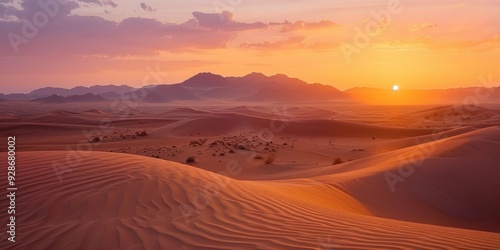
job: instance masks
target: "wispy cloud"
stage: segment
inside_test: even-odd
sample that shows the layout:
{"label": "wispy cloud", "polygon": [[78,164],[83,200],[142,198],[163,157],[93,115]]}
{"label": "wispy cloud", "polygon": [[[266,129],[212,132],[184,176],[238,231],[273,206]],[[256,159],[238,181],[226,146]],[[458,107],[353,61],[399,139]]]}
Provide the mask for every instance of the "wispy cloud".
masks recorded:
{"label": "wispy cloud", "polygon": [[[224,62],[229,73],[259,70],[275,73],[303,73],[302,77],[311,81],[324,82],[371,82],[373,78],[380,82],[400,81],[417,82],[419,73],[429,73],[431,69],[422,69],[420,65],[433,65],[435,69],[461,67],[457,75],[424,75],[425,79],[445,79],[451,82],[461,81],[468,69],[498,71],[496,60],[500,52],[498,11],[500,2],[489,0],[433,1],[402,1],[403,13],[391,17],[391,24],[378,30],[373,15],[387,10],[387,1],[358,0],[354,1],[288,1],[280,0],[258,1],[226,1],[225,12],[211,1],[164,1],[68,0],[0,0],[0,64],[4,68],[0,84],[24,82],[26,78],[38,83],[40,78],[59,81],[68,75],[80,72],[79,79],[108,81],[122,77],[134,66],[138,68],[149,60],[188,62],[199,68],[189,67],[188,63],[181,64],[186,70],[180,78],[191,75],[198,70],[218,69],[213,62]],[[353,64],[347,66],[339,43],[365,43],[369,45],[353,60]],[[358,74],[357,65],[371,65],[382,61],[388,66],[380,69],[367,67],[369,73]],[[49,14],[39,3],[60,2],[56,12]],[[435,60],[415,62],[414,58],[425,54]],[[94,72],[99,70],[106,78],[98,78]],[[391,68],[397,68],[399,72],[386,73]],[[340,69],[333,74],[329,73],[332,68]],[[248,69],[249,65],[254,65],[256,69]],[[305,63],[315,67],[304,67]],[[266,57],[263,64],[262,54]]]}
{"label": "wispy cloud", "polygon": [[424,22],[419,24],[414,24],[412,28],[411,27],[411,31],[416,32],[429,29],[432,28],[438,27],[438,25],[433,23]]}
{"label": "wispy cloud", "polygon": [[140,5],[140,6],[144,11],[151,12],[155,12],[156,10],[156,9],[149,5],[143,2]]}
{"label": "wispy cloud", "polygon": [[324,21],[316,22],[307,22],[303,21],[289,22],[287,21],[283,23],[275,23],[275,25],[283,26],[282,27],[282,32],[290,32],[304,30],[318,29],[335,27],[339,25],[329,20],[322,20]]}

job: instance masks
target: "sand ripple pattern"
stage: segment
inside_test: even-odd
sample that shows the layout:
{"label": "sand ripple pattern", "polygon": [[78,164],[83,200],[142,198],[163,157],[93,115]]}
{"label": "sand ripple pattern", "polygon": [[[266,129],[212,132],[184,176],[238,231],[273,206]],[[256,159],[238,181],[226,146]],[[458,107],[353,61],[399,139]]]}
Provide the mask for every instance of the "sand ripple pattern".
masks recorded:
{"label": "sand ripple pattern", "polygon": [[[289,184],[282,181],[239,181],[181,164],[145,157],[114,153],[96,152],[83,156],[81,163],[71,168],[71,172],[63,175],[63,182],[58,180],[52,166],[53,162],[65,160],[66,152],[51,151],[47,152],[19,152],[18,168],[17,233],[17,241],[13,246],[2,239],[0,249],[108,249],[187,249],[409,249],[500,249],[500,234],[420,224],[375,217],[355,199],[329,185],[318,183],[314,185],[303,185],[301,181]],[[199,207],[189,224],[182,216],[178,206]],[[5,189],[2,185],[0,203],[7,204]],[[209,187],[212,195],[194,198]],[[6,168],[3,162],[0,172],[4,177]],[[0,216],[6,218],[6,209],[1,209]],[[5,160],[5,153],[1,153],[0,157]]]}

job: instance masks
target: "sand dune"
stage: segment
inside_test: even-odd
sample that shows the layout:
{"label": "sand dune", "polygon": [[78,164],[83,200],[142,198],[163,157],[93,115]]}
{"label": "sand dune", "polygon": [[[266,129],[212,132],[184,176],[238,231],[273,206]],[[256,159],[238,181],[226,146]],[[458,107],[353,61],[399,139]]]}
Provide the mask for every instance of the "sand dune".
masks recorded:
{"label": "sand dune", "polygon": [[[500,243],[500,234],[396,221],[374,217],[362,204],[337,188],[304,179],[286,183],[278,181],[239,181],[180,164],[143,157],[111,153],[94,153],[83,156],[82,161],[70,168],[71,172],[60,174],[64,181],[59,182],[51,163],[65,160],[66,152],[24,152],[19,154],[23,174],[18,184],[23,193],[18,199],[19,212],[17,229],[20,233],[15,249],[115,249],[119,247],[133,249],[326,249],[427,249],[496,249]],[[193,213],[181,214],[179,207],[195,209]],[[2,192],[2,204],[7,197]],[[373,195],[380,190],[372,190]],[[46,156],[42,160],[40,154]]]}
{"label": "sand dune", "polygon": [[[479,123],[473,126],[432,129],[402,128],[383,126],[394,114],[415,115],[407,119],[416,119],[428,111],[407,110],[352,108],[339,108],[339,112],[324,107],[290,106],[277,111],[274,107],[241,106],[189,107],[149,107],[137,109],[132,116],[122,119],[105,109],[87,107],[69,111],[57,109],[43,114],[5,114],[9,119],[0,124],[0,133],[16,133],[22,140],[22,147],[18,153],[18,186],[17,243],[7,249],[333,249],[497,249],[500,244],[500,201],[495,191],[500,189],[498,178],[500,174],[500,128]],[[81,131],[96,130],[102,118],[114,119],[114,129],[98,133],[101,142],[92,145],[93,152],[75,155],[75,151],[65,151],[66,147],[89,141]],[[271,142],[258,139],[257,134],[261,129],[284,124],[286,128],[276,133]],[[375,123],[341,121],[335,118],[336,113],[364,117],[368,112]],[[196,162],[189,166],[177,162],[185,162],[187,156],[196,156]],[[264,163],[265,157],[273,154],[277,157],[271,164]],[[331,165],[338,156],[351,162]],[[6,204],[5,189],[1,189],[0,203]],[[205,144],[191,145],[193,141],[202,139]],[[6,210],[0,209],[0,217],[7,217]],[[0,174],[5,176],[6,167],[1,167]],[[147,131],[147,136],[137,135],[143,130]],[[0,241],[0,249],[5,249],[4,241]],[[222,168],[228,177],[219,174]]]}
{"label": "sand dune", "polygon": [[500,232],[500,217],[498,213],[500,209],[500,202],[496,193],[490,190],[500,190],[500,183],[496,180],[500,174],[500,127],[491,127],[440,140],[402,149],[329,168],[328,167],[314,173],[319,176],[315,180],[325,183],[331,183],[355,197],[377,215],[388,218],[459,227],[465,227]]}
{"label": "sand dune", "polygon": [[74,131],[91,130],[97,128],[96,126],[83,125],[67,124],[38,123],[22,122],[6,122],[0,124],[0,131],[5,134],[10,133],[21,135],[30,134],[36,134],[36,130],[45,133],[70,131]]}
{"label": "sand dune", "polygon": [[467,126],[448,130],[444,129],[435,129],[434,133],[427,135],[417,136],[408,138],[392,140],[380,143],[375,148],[377,151],[384,152],[390,151],[407,147],[415,146],[416,145],[447,138],[463,134],[474,131],[479,129],[491,127],[493,125],[485,124],[483,125],[479,125]]}
{"label": "sand dune", "polygon": [[294,116],[281,116],[277,115],[271,119],[239,114],[239,113],[220,113],[200,118],[196,118],[187,119],[159,128],[152,133],[156,135],[172,135],[183,136],[193,134],[198,134],[208,136],[227,134],[236,130],[246,129],[257,131],[262,128],[273,126],[281,126],[285,123],[286,129],[283,134],[292,134],[306,136],[325,136],[362,137],[401,138],[409,136],[417,136],[429,134],[434,131],[430,129],[413,129],[393,128],[348,122],[322,119],[312,120],[303,120]]}
{"label": "sand dune", "polygon": [[428,127],[445,126],[460,126],[476,124],[483,124],[487,123],[491,124],[495,124],[494,120],[498,120],[500,117],[500,110],[491,109],[475,105],[450,105],[448,106],[441,106],[407,113],[391,117],[391,120],[399,121],[407,124],[420,125]]}

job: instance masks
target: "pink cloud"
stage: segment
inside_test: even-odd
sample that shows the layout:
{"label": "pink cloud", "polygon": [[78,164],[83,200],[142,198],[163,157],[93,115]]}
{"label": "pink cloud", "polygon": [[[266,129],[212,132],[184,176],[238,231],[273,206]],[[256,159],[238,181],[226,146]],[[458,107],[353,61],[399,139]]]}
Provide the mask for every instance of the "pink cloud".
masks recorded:
{"label": "pink cloud", "polygon": [[[9,38],[0,40],[0,55],[6,56],[15,54],[26,55],[49,54],[88,54],[92,55],[99,54],[114,56],[123,55],[150,55],[162,51],[179,51],[200,48],[217,48],[224,47],[226,43],[236,35],[236,31],[265,28],[265,23],[245,23],[233,21],[231,13],[223,13],[224,18],[220,19],[218,14],[209,14],[198,12],[193,13],[194,19],[179,24],[171,23],[164,23],[154,19],[140,18],[128,18],[120,22],[116,22],[95,16],[86,16],[70,15],[71,11],[79,6],[76,2],[69,2],[59,7],[59,11],[50,17],[49,13],[42,12],[37,1],[26,1],[22,3],[23,9],[16,11],[20,20],[0,22],[0,36]],[[43,15],[48,18],[42,26],[36,19],[37,15]]]}
{"label": "pink cloud", "polygon": [[267,41],[260,43],[245,43],[241,45],[242,48],[263,49],[263,50],[276,49],[295,48],[302,47],[304,46],[304,42],[306,38],[302,36],[298,36],[294,37],[290,37],[284,40],[275,41],[269,42],[271,41]]}
{"label": "pink cloud", "polygon": [[322,20],[324,21],[317,22],[313,22],[309,23],[304,21],[289,22],[287,21],[283,23],[278,23],[278,25],[282,25],[282,32],[291,32],[301,30],[307,30],[316,29],[329,28],[334,27],[339,25],[329,20]]}

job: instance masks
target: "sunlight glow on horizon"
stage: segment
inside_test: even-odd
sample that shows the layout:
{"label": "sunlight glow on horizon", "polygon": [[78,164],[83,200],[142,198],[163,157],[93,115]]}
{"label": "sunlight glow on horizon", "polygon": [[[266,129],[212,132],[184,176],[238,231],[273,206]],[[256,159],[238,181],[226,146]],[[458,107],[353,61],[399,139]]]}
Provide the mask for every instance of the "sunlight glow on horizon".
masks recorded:
{"label": "sunlight glow on horizon", "polygon": [[[140,87],[152,68],[156,72],[147,84],[177,83],[201,72],[209,72],[226,76],[242,76],[256,71],[267,75],[284,74],[309,82],[330,85],[342,90],[360,87],[387,89],[389,84],[404,83],[404,92],[411,89],[441,89],[479,86],[478,78],[500,71],[500,30],[499,21],[500,1],[494,2],[485,0],[435,3],[421,0],[401,1],[402,11],[391,15],[391,21],[383,25],[371,13],[383,13],[388,9],[386,1],[357,0],[336,2],[321,0],[313,2],[297,1],[292,4],[282,0],[271,0],[263,2],[229,1],[233,3],[222,20],[212,3],[199,3],[193,0],[171,3],[156,0],[147,3],[152,7],[149,11],[141,8],[139,2],[129,0],[118,3],[115,7],[108,4],[75,6],[53,19],[62,18],[66,20],[52,20],[29,39],[22,37],[16,54],[8,38],[0,40],[0,84],[4,93],[22,92],[48,86],[63,87],[121,84]],[[0,36],[5,38],[9,32],[22,36],[22,21],[0,22]],[[34,9],[24,11],[10,11],[16,15],[26,15],[30,22]],[[345,44],[350,46],[346,53]],[[375,25],[385,26],[379,29]]]}

